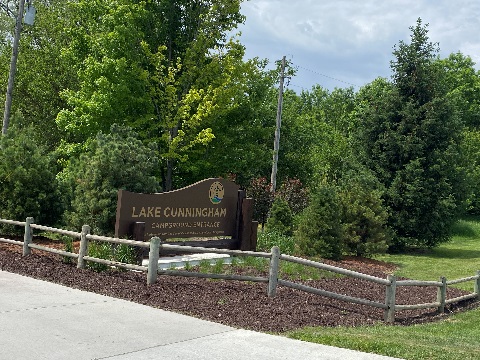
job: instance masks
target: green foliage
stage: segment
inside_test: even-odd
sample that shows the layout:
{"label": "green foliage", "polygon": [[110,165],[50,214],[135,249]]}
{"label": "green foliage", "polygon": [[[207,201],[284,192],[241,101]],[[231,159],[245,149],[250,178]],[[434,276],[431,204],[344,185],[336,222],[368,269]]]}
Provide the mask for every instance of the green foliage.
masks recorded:
{"label": "green foliage", "polygon": [[285,179],[282,183],[280,187],[276,192],[275,196],[284,199],[288,204],[291,211],[293,215],[297,215],[304,210],[308,203],[308,194],[307,190],[299,179],[293,178],[295,179]]}
{"label": "green foliage", "polygon": [[152,149],[144,145],[131,130],[113,125],[110,134],[99,133],[97,137],[91,144],[87,152],[81,155],[77,161],[73,161],[66,170],[65,178],[73,190],[73,197],[70,211],[66,212],[65,219],[70,228],[80,228],[84,224],[90,225],[93,232],[112,236],[114,229],[116,213],[117,194],[119,189],[135,192],[150,193],[158,190],[158,183],[153,175],[157,164],[157,160]]}
{"label": "green foliage", "polygon": [[270,214],[267,221],[266,225],[268,229],[278,232],[287,236],[293,236],[293,217],[292,212],[287,201],[280,197],[276,197],[274,201],[270,210]]}
{"label": "green foliage", "polygon": [[278,246],[282,254],[286,254],[293,255],[295,252],[295,241],[293,237],[285,235],[285,234],[274,229],[267,227],[265,231],[263,231],[258,234],[257,245],[257,251],[270,252],[273,246]]}
{"label": "green foliage", "polygon": [[309,187],[313,187],[325,177],[330,177],[336,174],[341,168],[345,157],[351,153],[351,147],[347,140],[354,129],[352,113],[354,109],[355,99],[353,89],[336,89],[331,92],[316,85],[311,91],[304,91],[298,96],[291,92],[287,92],[284,97],[284,104],[282,114],[282,137],[279,158],[279,178],[297,178]]}
{"label": "green foliage", "polygon": [[[88,256],[96,258],[101,259],[119,262],[127,264],[136,264],[136,252],[134,247],[128,245],[122,244],[116,245],[106,242],[90,241],[88,247]],[[91,261],[87,261],[87,267],[95,271],[100,272],[105,271],[109,269],[109,265],[104,264]]]}
{"label": "green foliage", "polygon": [[216,274],[220,274],[223,273],[224,269],[224,261],[223,259],[219,259],[215,261],[212,267],[212,273]]}
{"label": "green foliage", "polygon": [[205,273],[209,273],[211,268],[211,264],[209,260],[205,259],[202,259],[199,264],[199,266],[200,272]]}
{"label": "green foliage", "polygon": [[13,220],[23,221],[28,217],[33,217],[36,223],[53,226],[57,224],[62,210],[61,195],[58,189],[55,176],[57,171],[53,157],[46,149],[35,141],[36,136],[35,129],[30,127],[20,130],[11,127],[7,135],[0,138],[0,217]]}
{"label": "green foliage", "polygon": [[220,176],[227,177],[234,177],[236,183],[247,188],[251,180],[271,171],[272,156],[270,147],[258,145],[273,143],[272,136],[275,130],[275,122],[270,120],[275,118],[276,111],[277,91],[274,87],[278,77],[277,72],[266,70],[267,62],[255,59],[243,63],[237,60],[233,64],[235,84],[231,84],[228,91],[222,91],[223,95],[229,95],[230,102],[224,101],[220,112],[205,119],[204,126],[212,129],[215,138],[205,146],[194,148],[189,154],[189,161],[178,163],[177,168],[177,174],[184,180],[189,181],[185,185],[189,184],[200,179]]}
{"label": "green foliage", "polygon": [[463,207],[462,203],[466,193],[464,181],[465,177],[462,158],[459,147],[462,124],[455,110],[454,104],[446,93],[444,85],[444,73],[435,61],[438,51],[435,45],[428,41],[427,28],[418,20],[416,27],[412,27],[411,44],[400,42],[394,51],[395,60],[391,65],[393,72],[393,85],[377,82],[377,86],[365,89],[357,112],[361,126],[359,133],[361,147],[358,152],[363,156],[364,163],[373,171],[385,190],[383,198],[390,215],[387,225],[393,230],[394,238],[389,250],[401,250],[409,246],[432,247],[449,239],[450,229]]}
{"label": "green foliage", "polygon": [[[105,242],[101,242],[91,241],[88,246],[88,255],[95,258],[107,260],[111,260],[112,256],[112,249],[111,244]],[[97,272],[102,272],[108,270],[109,266],[105,264],[96,262],[88,261],[87,263],[87,267]]]}
{"label": "green foliage", "polygon": [[335,186],[324,183],[319,185],[311,194],[309,205],[301,215],[299,219],[298,229],[295,235],[297,243],[301,252],[308,256],[320,256],[326,258],[337,260],[343,255],[344,249],[342,240],[344,233],[344,229],[341,220],[341,213],[338,209],[340,203],[340,199]]}
{"label": "green foliage", "polygon": [[247,267],[251,267],[260,272],[263,272],[268,271],[269,263],[265,258],[249,256],[244,256],[246,257],[242,257],[242,261],[241,263],[242,265]]}
{"label": "green foliage", "polygon": [[145,84],[143,70],[138,60],[142,59],[140,45],[143,35],[140,25],[146,16],[143,3],[136,4],[128,0],[116,0],[108,3],[98,0],[68,2],[68,12],[71,16],[68,28],[64,29],[71,41],[62,48],[62,60],[75,70],[79,85],[72,88],[64,88],[61,95],[68,105],[58,113],[57,124],[74,138],[83,141],[100,131],[107,132],[114,123],[124,124],[147,115],[151,108],[144,90]]}
{"label": "green foliage", "polygon": [[[74,252],[73,239],[72,237],[68,236],[62,236],[61,238],[64,245],[64,251],[72,253]],[[72,258],[68,256],[64,256],[63,258],[63,262],[67,264],[69,264],[73,263],[73,258]]]}
{"label": "green foliage", "polygon": [[[62,89],[75,86],[76,78],[73,68],[61,60],[60,50],[69,40],[63,31],[69,19],[65,10],[67,1],[52,0],[35,2],[36,11],[35,26],[24,26],[20,39],[20,55],[17,61],[17,69],[12,100],[12,114],[19,111],[24,115],[22,119],[11,119],[10,124],[22,128],[33,125],[39,135],[38,140],[50,150],[54,149],[64,134],[57,128],[55,121],[57,113],[66,106],[65,102],[61,99],[59,93]],[[2,39],[8,40],[6,46],[0,45],[0,71],[5,82],[1,84],[3,88],[7,86],[6,82],[12,49],[10,42],[13,38],[13,33],[2,34]],[[9,25],[9,32],[15,28]],[[5,21],[0,17],[0,22]]]}
{"label": "green foliage", "polygon": [[468,186],[466,210],[469,214],[480,215],[480,130],[475,129],[464,130],[464,135],[462,143],[462,151],[465,156],[468,170],[467,172]]}
{"label": "green foliage", "polygon": [[321,256],[327,258],[340,259],[343,255],[370,256],[386,251],[390,238],[390,234],[387,227],[388,213],[383,204],[381,186],[373,175],[367,170],[358,165],[350,164],[351,169],[344,169],[342,177],[334,181],[327,182],[326,179],[311,195],[309,205],[300,216],[296,235],[299,247],[302,253],[311,256]]}
{"label": "green foliage", "polygon": [[240,13],[240,1],[178,1],[140,2],[129,0],[116,0],[108,3],[98,0],[69,2],[68,11],[71,18],[66,30],[70,40],[62,50],[62,59],[74,69],[79,80],[77,86],[65,89],[60,93],[68,106],[59,112],[57,119],[59,127],[69,133],[73,141],[83,142],[100,131],[107,132],[112,124],[127,125],[138,131],[142,138],[156,143],[160,164],[157,174],[162,177],[163,186],[166,191],[172,190],[174,185],[174,171],[179,164],[186,161],[191,153],[215,139],[211,128],[202,124],[208,119],[218,116],[230,106],[233,97],[231,89],[237,88],[238,65],[242,62],[244,48],[235,41],[227,40],[227,36],[244,18]]}
{"label": "green foliage", "polygon": [[358,171],[353,175],[347,176],[343,178],[341,188],[339,193],[340,199],[340,204],[339,208],[342,212],[342,221],[345,230],[343,240],[346,252],[356,256],[371,256],[379,253],[383,253],[387,250],[390,239],[389,233],[386,224],[388,218],[388,214],[383,204],[382,195],[382,191],[378,190],[378,184],[375,178],[368,174]]}
{"label": "green foliage", "polygon": [[475,69],[475,64],[469,56],[465,56],[459,52],[450,54],[447,58],[436,60],[445,73],[445,86],[449,95],[453,100],[457,109],[460,113],[463,121],[469,129],[478,129],[480,126],[480,72]]}
{"label": "green foliage", "polygon": [[128,264],[134,264],[137,262],[136,253],[136,249],[135,247],[124,244],[120,244],[114,247],[113,255],[116,261]]}

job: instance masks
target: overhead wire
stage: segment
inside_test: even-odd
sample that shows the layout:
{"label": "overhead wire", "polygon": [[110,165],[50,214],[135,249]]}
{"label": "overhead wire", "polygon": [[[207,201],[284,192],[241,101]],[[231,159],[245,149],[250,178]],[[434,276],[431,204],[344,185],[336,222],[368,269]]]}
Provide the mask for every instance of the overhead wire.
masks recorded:
{"label": "overhead wire", "polygon": [[[321,73],[315,70],[309,69],[307,68],[292,62],[290,62],[290,66],[291,65],[298,68],[324,77],[338,82],[343,83],[357,88],[361,87],[356,84],[351,83],[334,77]],[[290,84],[290,86],[301,87],[299,86]]]}

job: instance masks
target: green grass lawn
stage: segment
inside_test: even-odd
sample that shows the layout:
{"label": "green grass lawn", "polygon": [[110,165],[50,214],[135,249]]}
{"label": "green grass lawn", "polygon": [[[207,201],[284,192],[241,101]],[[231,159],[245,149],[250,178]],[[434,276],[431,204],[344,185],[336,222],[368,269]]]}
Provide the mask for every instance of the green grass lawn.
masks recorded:
{"label": "green grass lawn", "polygon": [[[461,220],[454,228],[452,241],[433,249],[405,255],[387,255],[377,256],[376,259],[396,264],[398,268],[395,275],[401,276],[417,280],[438,280],[441,276],[445,276],[449,280],[457,279],[475,275],[480,268],[480,219],[471,219],[467,220]],[[469,291],[473,291],[473,282],[469,282],[458,285],[458,287]]]}
{"label": "green grass lawn", "polygon": [[[445,320],[435,323],[411,326],[386,325],[382,324],[366,327],[308,328],[286,333],[287,336],[302,340],[330,345],[406,359],[432,359],[453,360],[480,359],[480,309],[454,315]],[[461,220],[455,227],[452,241],[431,250],[405,255],[384,255],[375,257],[379,260],[395,263],[398,267],[397,275],[419,280],[437,280],[443,275],[449,280],[472,276],[480,269],[480,219]],[[473,291],[473,282],[457,285],[464,290]]]}

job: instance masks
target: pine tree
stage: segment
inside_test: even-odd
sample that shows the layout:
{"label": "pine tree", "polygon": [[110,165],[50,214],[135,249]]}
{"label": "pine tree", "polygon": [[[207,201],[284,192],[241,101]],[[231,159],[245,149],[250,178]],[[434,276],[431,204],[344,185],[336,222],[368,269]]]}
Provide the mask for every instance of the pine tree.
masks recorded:
{"label": "pine tree", "polygon": [[390,213],[389,224],[394,233],[394,240],[390,250],[399,250],[411,246],[431,247],[448,240],[451,226],[455,220],[461,205],[461,183],[460,164],[458,147],[462,124],[444,88],[444,74],[436,61],[439,47],[429,41],[427,25],[423,26],[419,18],[416,27],[411,28],[411,44],[401,42],[393,48],[395,60],[391,63],[393,81],[391,86],[384,86],[359,112],[362,122],[361,141],[365,164],[372,169],[386,190],[384,199]]}

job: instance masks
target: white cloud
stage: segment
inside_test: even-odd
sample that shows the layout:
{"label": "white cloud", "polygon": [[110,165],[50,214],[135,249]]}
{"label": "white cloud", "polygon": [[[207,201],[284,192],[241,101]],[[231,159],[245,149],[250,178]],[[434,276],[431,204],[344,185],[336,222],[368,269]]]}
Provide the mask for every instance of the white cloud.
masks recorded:
{"label": "white cloud", "polygon": [[[415,26],[417,18],[422,18],[423,23],[429,23],[429,35],[432,42],[439,42],[442,56],[459,51],[479,62],[480,40],[477,36],[480,13],[480,2],[471,0],[391,0],[387,1],[375,0],[294,0],[248,0],[242,6],[242,11],[247,18],[246,25],[239,27],[243,34],[241,40],[247,46],[247,57],[257,56],[275,61],[285,54],[295,62],[332,77],[351,79],[355,77],[363,85],[378,76],[388,77],[390,72],[389,65],[393,47],[399,40],[408,41],[410,34],[409,27]],[[328,78],[322,75],[321,80],[326,83]],[[315,83],[300,86],[309,88]],[[344,87],[341,82],[333,86]],[[310,76],[311,82],[315,76]]]}

